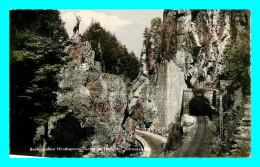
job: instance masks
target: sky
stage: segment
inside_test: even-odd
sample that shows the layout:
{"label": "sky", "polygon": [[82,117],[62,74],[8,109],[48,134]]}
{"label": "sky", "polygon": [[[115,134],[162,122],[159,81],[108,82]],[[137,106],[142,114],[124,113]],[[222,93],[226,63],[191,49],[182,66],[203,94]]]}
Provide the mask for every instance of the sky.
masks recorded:
{"label": "sky", "polygon": [[139,59],[143,43],[143,34],[145,27],[150,27],[150,22],[153,18],[158,17],[163,18],[163,10],[60,10],[61,14],[61,18],[65,23],[65,27],[70,37],[73,35],[73,28],[76,24],[76,16],[80,16],[81,20],[79,28],[79,33],[82,34],[88,28],[90,24],[92,19],[96,20],[96,21],[100,22],[101,26],[115,35],[122,45],[125,45],[129,52],[133,51]]}

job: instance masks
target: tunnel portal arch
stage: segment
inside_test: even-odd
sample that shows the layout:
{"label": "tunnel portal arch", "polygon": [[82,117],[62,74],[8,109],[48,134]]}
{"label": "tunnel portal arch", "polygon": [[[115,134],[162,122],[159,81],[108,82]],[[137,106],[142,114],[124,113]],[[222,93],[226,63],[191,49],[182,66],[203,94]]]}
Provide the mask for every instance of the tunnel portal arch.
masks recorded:
{"label": "tunnel portal arch", "polygon": [[211,108],[209,100],[206,97],[202,96],[194,96],[191,100],[189,104],[189,107],[190,115],[195,116],[209,116],[211,119],[212,115],[212,108]]}
{"label": "tunnel portal arch", "polygon": [[219,90],[200,90],[188,89],[184,89],[183,92],[182,107],[180,116],[181,116],[185,114],[196,116],[198,115],[205,116],[209,116],[209,118],[211,118],[213,113],[217,112],[219,107]]}

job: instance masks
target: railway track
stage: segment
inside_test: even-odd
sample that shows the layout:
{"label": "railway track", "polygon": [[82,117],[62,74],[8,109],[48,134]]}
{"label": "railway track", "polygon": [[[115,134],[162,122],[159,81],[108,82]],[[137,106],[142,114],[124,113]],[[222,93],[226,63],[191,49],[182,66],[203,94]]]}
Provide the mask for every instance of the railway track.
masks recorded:
{"label": "railway track", "polygon": [[[208,157],[208,152],[209,154],[211,135],[210,128],[210,124],[208,118],[205,116],[197,116],[197,125],[194,130],[193,128],[194,134],[191,141],[187,143],[183,143],[183,144],[180,149],[172,154],[171,153],[166,156],[167,157]],[[161,144],[166,142],[167,141],[163,141],[156,137],[145,133],[141,131],[137,131],[136,134],[142,138],[147,142],[151,149],[151,152],[149,157],[164,157],[163,151],[161,146],[163,145]]]}
{"label": "railway track", "polygon": [[210,145],[210,133],[208,124],[206,118],[203,116],[198,116],[198,124],[195,136],[193,140],[188,148],[184,154],[183,157],[207,157]]}

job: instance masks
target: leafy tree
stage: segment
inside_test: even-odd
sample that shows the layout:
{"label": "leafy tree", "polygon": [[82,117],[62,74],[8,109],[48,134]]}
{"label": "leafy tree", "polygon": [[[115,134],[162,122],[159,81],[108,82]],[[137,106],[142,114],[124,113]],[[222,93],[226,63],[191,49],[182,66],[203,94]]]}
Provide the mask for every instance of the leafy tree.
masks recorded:
{"label": "leafy tree", "polygon": [[151,28],[156,29],[154,30],[158,30],[160,27],[162,23],[161,18],[159,17],[155,17],[157,18],[153,18],[151,21]]}
{"label": "leafy tree", "polygon": [[133,52],[129,53],[126,48],[126,47],[121,45],[121,44],[114,35],[104,29],[98,22],[92,21],[91,25],[89,27],[84,33],[82,37],[82,41],[90,41],[92,47],[95,51],[96,55],[95,59],[96,61],[100,61],[103,67],[103,72],[111,73],[119,75],[122,74],[127,77],[128,77],[132,80],[134,80],[137,76],[139,72],[139,65],[138,61]]}
{"label": "leafy tree", "polygon": [[162,44],[161,40],[162,36],[162,22],[160,17],[157,17],[151,20],[151,29],[150,27],[151,38],[155,39],[154,40],[154,51],[156,55],[156,59],[159,61],[160,61],[162,52]]}
{"label": "leafy tree", "polygon": [[150,28],[148,28],[146,27],[143,34],[144,39],[144,43],[146,50],[146,60],[148,65],[149,73],[149,74],[153,74],[155,72],[156,66],[155,64],[154,66],[154,62],[161,62],[162,58],[162,45],[163,47],[162,38],[162,23],[161,18],[157,17],[155,18],[153,18],[150,23]]}
{"label": "leafy tree", "polygon": [[250,48],[250,30],[247,30],[245,33],[240,36],[240,40],[232,40],[226,47],[224,51],[225,65],[225,69],[224,69],[226,76],[227,79],[231,80],[232,83],[229,87],[230,90],[235,90],[241,87],[244,95],[250,94],[251,90],[250,65],[250,55],[251,57]]}
{"label": "leafy tree", "polygon": [[31,146],[33,137],[37,124],[46,124],[50,115],[59,109],[55,106],[56,98],[55,92],[58,90],[58,84],[55,77],[60,67],[63,63],[63,57],[65,57],[64,48],[68,35],[60,18],[59,12],[54,10],[12,10],[10,13],[10,142],[11,152],[20,151],[24,151],[29,146]]}

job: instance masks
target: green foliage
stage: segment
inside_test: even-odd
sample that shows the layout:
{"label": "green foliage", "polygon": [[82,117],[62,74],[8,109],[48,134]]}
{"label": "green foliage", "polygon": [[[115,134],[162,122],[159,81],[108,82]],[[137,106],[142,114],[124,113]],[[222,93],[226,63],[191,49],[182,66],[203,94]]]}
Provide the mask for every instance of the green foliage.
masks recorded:
{"label": "green foliage", "polygon": [[147,85],[146,85],[141,89],[140,94],[145,94],[147,91]]}
{"label": "green foliage", "polygon": [[58,91],[61,93],[73,92],[71,91],[75,90],[71,87],[65,87],[61,89]]}
{"label": "green foliage", "polygon": [[[151,57],[153,54],[153,58],[158,62],[161,62],[162,56],[161,58],[162,52],[162,47],[164,46],[162,42],[165,42],[161,39],[164,39],[162,32],[162,23],[161,18],[157,17],[151,20],[151,24],[150,28],[148,28],[146,27],[143,34],[144,40],[144,44],[146,48],[147,61],[150,61],[148,57]],[[148,63],[148,66],[150,69],[149,64],[151,63]],[[153,49],[152,47],[153,44]]]}
{"label": "green foliage", "polygon": [[75,97],[73,98],[69,97],[65,97],[60,104],[61,106],[68,107],[68,109],[72,112],[76,114],[82,113],[87,114],[92,114],[92,112],[90,111],[88,106],[87,105],[86,99],[79,97]]}
{"label": "green foliage", "polygon": [[144,43],[146,47],[146,48],[150,48],[151,46],[151,41],[150,43],[151,36],[149,28],[146,27],[143,34],[144,39]]}
{"label": "green foliage", "polygon": [[99,97],[101,94],[103,90],[103,88],[101,84],[99,83],[97,84],[95,84],[90,91],[90,94],[92,98],[99,98]]}
{"label": "green foliage", "polygon": [[22,148],[32,144],[32,139],[35,132],[36,124],[45,124],[53,112],[59,112],[62,108],[56,106],[56,93],[58,89],[58,85],[56,77],[57,73],[64,62],[62,59],[67,56],[64,52],[65,44],[68,36],[63,23],[59,15],[59,11],[53,10],[11,10],[10,13],[10,132],[11,150],[26,150]]}
{"label": "green foliage", "polygon": [[232,82],[229,89],[234,91],[240,87],[242,87],[243,94],[245,95],[250,94],[251,90],[250,66],[250,59],[251,55],[250,50],[250,32],[249,30],[244,33],[244,34],[240,36],[240,40],[232,40],[226,47],[224,51],[225,64],[226,66],[224,70],[225,70],[226,78]]}
{"label": "green foliage", "polygon": [[166,150],[176,150],[180,142],[181,134],[180,127],[176,124],[177,125],[173,125],[171,130],[167,139],[166,146]]}
{"label": "green foliage", "polygon": [[132,89],[132,85],[131,84],[127,84],[126,91],[127,95],[129,95],[130,94]]}
{"label": "green foliage", "polygon": [[139,63],[133,52],[129,53],[126,48],[126,47],[121,45],[114,35],[107,31],[102,27],[101,27],[100,23],[96,22],[93,21],[89,27],[84,33],[82,37],[82,41],[88,41],[91,43],[92,47],[95,51],[96,54],[95,59],[96,61],[100,61],[102,66],[103,66],[103,72],[115,74],[119,75],[122,74],[127,77],[128,77],[132,80],[134,80],[137,76],[139,72]]}
{"label": "green foliage", "polygon": [[153,18],[151,21],[151,28],[158,30],[160,27],[162,23],[162,22],[160,17],[155,17],[157,18]]}
{"label": "green foliage", "polygon": [[10,63],[11,93],[11,103],[15,103],[14,107],[18,105],[23,105],[26,100],[35,111],[32,115],[36,115],[43,112],[51,113],[53,109],[56,98],[56,94],[54,93],[57,89],[58,85],[55,77],[60,67],[63,62],[62,57],[66,56],[63,52],[62,48],[50,39],[45,37],[38,36],[32,33],[25,31],[27,32],[21,32],[16,34],[14,46],[15,50],[10,50]]}
{"label": "green foliage", "polygon": [[[85,98],[79,97],[72,97],[74,98],[68,97],[64,97],[64,98],[60,103],[61,106],[68,108],[71,113],[81,122],[85,122],[84,126],[89,128],[93,127],[93,126],[98,124],[100,120],[98,119],[97,114],[90,109],[87,104],[87,100]],[[86,117],[87,119],[89,121],[86,121]],[[53,115],[55,114],[54,112]]]}
{"label": "green foliage", "polygon": [[56,42],[61,43],[67,40],[68,39],[68,35],[65,28],[64,27],[64,23],[61,19],[60,16],[60,12],[56,10],[11,10],[10,13],[10,34],[11,42],[13,41],[16,36],[17,33],[21,31],[25,31],[26,30],[34,33],[40,36],[49,38]]}
{"label": "green foliage", "polygon": [[106,80],[111,80],[111,81],[116,79],[119,77],[113,74],[108,73],[104,73],[103,77],[102,78]]}
{"label": "green foliage", "polygon": [[[231,153],[230,151],[232,146],[232,142],[234,138],[235,130],[237,127],[241,119],[244,112],[244,110],[239,107],[235,107],[235,108],[230,109],[228,113],[225,113],[223,120],[224,130],[224,136],[225,134],[224,140],[219,139],[216,141],[214,143],[211,147],[211,150],[209,156],[212,157],[222,157],[226,155],[226,154],[230,155]],[[220,133],[220,119],[219,117],[214,119],[213,124],[216,128],[216,134],[219,135]],[[244,105],[244,103],[240,104],[243,105]]]}
{"label": "green foliage", "polygon": [[211,146],[211,151],[210,149],[209,157],[223,157],[226,153],[229,154],[230,154],[230,145],[227,143],[223,141],[219,140],[217,140],[216,143]]}
{"label": "green foliage", "polygon": [[54,116],[50,116],[49,114],[44,113],[40,113],[39,115],[32,117],[32,120],[37,124],[41,126],[42,125],[44,125],[49,122],[47,121]]}

